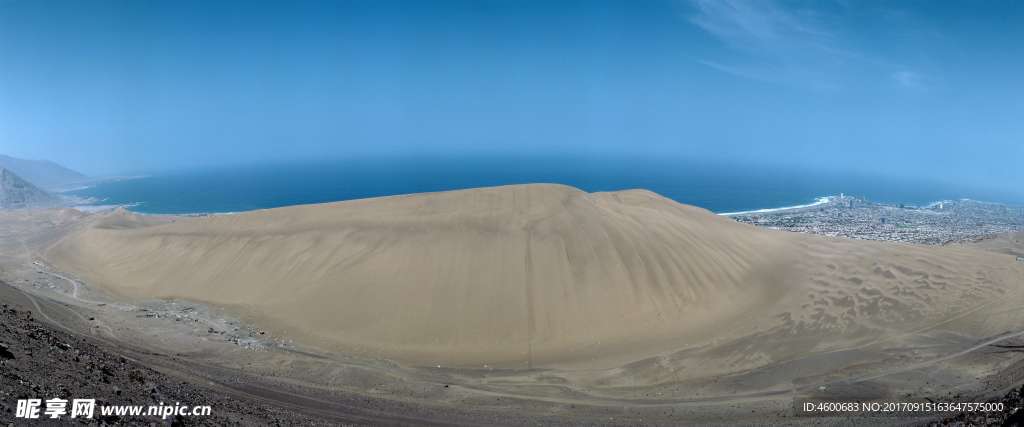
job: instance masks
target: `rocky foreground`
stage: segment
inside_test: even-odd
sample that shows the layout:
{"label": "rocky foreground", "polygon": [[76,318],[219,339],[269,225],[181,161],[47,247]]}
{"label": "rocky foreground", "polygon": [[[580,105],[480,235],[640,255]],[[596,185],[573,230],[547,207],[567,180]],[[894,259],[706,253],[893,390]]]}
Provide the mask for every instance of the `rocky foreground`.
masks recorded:
{"label": "rocky foreground", "polygon": [[[74,424],[109,425],[335,425],[335,423],[273,406],[258,400],[241,400],[159,372],[126,358],[87,339],[61,331],[39,320],[30,308],[4,302],[0,307],[0,425],[25,425],[26,419],[15,418],[15,406],[18,399],[81,398],[95,398],[97,405],[153,405],[178,402],[184,405],[209,405],[214,409],[209,417],[171,417],[165,420],[149,416],[133,417],[103,416],[99,414],[88,420],[75,420]],[[1000,413],[964,413],[932,421],[928,426],[1024,426],[1024,411],[1016,410],[1024,405],[1024,387],[1009,391],[1003,398],[991,400],[1004,402],[1008,411]],[[65,425],[72,421],[67,419],[52,421],[44,417],[31,425]]]}
{"label": "rocky foreground", "polygon": [[958,414],[929,424],[929,426],[1000,426],[1015,427],[1024,426],[1024,411],[1020,410],[1024,404],[1024,385],[1019,389],[1011,390],[1000,399],[992,399],[991,402],[1002,402],[1007,410],[1002,412],[997,413],[975,412]]}
{"label": "rocky foreground", "polygon": [[[101,405],[156,405],[160,404],[207,405],[212,406],[212,415],[202,417],[170,417],[166,420],[152,416],[123,417],[100,415],[98,408],[92,420],[75,420],[75,424],[160,425],[329,425],[324,421],[254,400],[243,401],[156,371],[119,355],[88,340],[56,329],[38,320],[32,310],[13,304],[0,304],[0,425],[24,425],[30,420],[15,418],[18,399],[96,399],[97,408]],[[35,420],[32,425],[70,423],[66,416],[57,421]]]}

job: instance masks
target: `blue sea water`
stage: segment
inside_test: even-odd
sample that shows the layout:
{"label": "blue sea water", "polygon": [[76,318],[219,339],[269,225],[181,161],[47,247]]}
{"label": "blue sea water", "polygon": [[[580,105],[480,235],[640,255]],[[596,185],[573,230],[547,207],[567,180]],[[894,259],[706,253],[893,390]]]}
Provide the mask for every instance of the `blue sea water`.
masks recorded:
{"label": "blue sea water", "polygon": [[501,185],[544,182],[571,185],[587,191],[609,191],[636,188],[648,189],[682,203],[700,206],[718,213],[807,204],[822,196],[843,193],[881,202],[923,205],[938,200],[966,198],[1015,203],[1003,195],[927,182],[890,179],[827,171],[812,171],[664,160],[658,161],[609,158],[480,158],[452,159],[403,158],[399,159],[368,159],[297,164],[230,167],[161,173],[139,178],[107,182],[69,193],[93,199],[96,205],[129,205],[136,212],[172,214],[240,212],[249,210],[381,196]]}

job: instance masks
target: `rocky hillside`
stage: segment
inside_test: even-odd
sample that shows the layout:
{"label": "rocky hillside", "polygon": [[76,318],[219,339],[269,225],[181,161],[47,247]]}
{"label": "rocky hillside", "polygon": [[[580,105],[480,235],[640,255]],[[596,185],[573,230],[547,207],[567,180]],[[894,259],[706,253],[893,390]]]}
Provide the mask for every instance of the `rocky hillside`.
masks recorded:
{"label": "rocky hillside", "polygon": [[[208,404],[212,409],[211,415],[204,417],[175,417],[164,419],[158,416],[130,416],[102,415],[97,408],[92,419],[78,419],[82,424],[95,423],[106,425],[328,425],[326,421],[255,401],[238,400],[212,389],[198,386],[150,368],[141,363],[124,357],[96,342],[58,330],[37,319],[29,308],[9,302],[8,298],[16,293],[0,281],[0,395],[0,425],[25,425],[26,419],[16,417],[16,403],[18,399],[96,399],[96,405],[153,405],[178,403],[191,406]],[[32,424],[53,425],[75,424],[65,417],[57,421],[44,418]]]}
{"label": "rocky hillside", "polygon": [[44,191],[10,171],[0,167],[0,209],[10,209],[54,206],[60,202],[58,198]]}
{"label": "rocky hillside", "polygon": [[24,179],[42,188],[51,189],[65,187],[90,180],[87,176],[53,162],[44,160],[29,160],[16,158],[0,154],[0,168],[10,170]]}

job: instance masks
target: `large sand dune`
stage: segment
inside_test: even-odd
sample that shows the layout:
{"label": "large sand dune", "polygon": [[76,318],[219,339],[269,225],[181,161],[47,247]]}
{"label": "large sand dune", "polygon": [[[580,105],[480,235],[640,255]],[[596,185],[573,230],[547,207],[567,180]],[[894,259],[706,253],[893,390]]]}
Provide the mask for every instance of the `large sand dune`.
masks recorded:
{"label": "large sand dune", "polygon": [[827,352],[898,336],[941,322],[956,333],[981,335],[1001,332],[1004,325],[959,321],[961,311],[1018,295],[1024,276],[1024,265],[1011,256],[966,248],[926,247],[825,238],[759,229],[640,190],[593,194],[560,185],[523,185],[382,198],[203,217],[153,218],[119,212],[95,219],[50,248],[46,255],[55,265],[105,289],[130,298],[186,298],[230,307],[274,331],[320,347],[378,356],[421,365],[502,366],[615,365],[634,361],[633,377],[644,375],[643,360],[672,363],[656,355],[675,354],[704,360],[700,373],[729,372],[781,361],[812,351]]}

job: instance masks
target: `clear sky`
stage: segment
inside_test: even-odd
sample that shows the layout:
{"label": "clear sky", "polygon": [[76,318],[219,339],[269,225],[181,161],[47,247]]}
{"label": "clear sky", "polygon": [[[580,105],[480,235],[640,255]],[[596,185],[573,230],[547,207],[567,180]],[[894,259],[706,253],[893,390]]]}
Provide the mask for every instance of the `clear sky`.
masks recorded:
{"label": "clear sky", "polygon": [[741,161],[933,178],[1015,190],[1024,184],[1024,1],[734,1],[730,0],[526,1],[163,1],[0,0],[0,153],[29,158],[48,158],[93,175],[221,164],[394,154],[467,155],[599,155]]}

